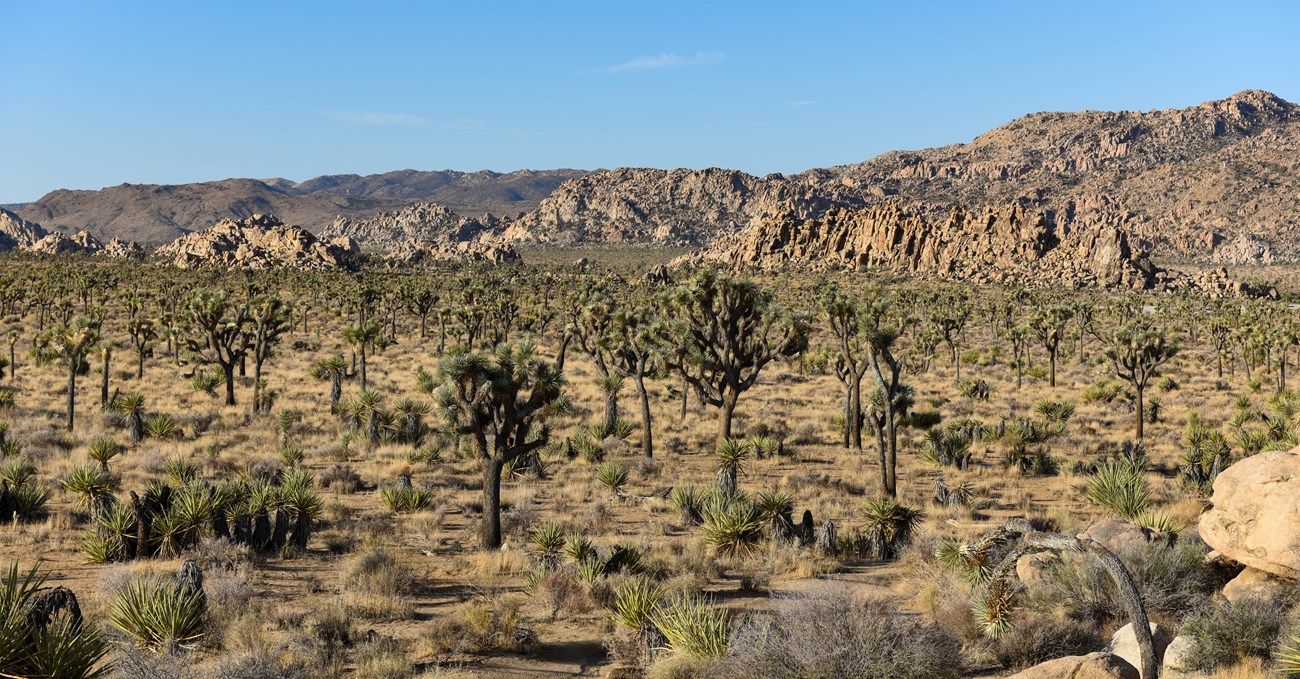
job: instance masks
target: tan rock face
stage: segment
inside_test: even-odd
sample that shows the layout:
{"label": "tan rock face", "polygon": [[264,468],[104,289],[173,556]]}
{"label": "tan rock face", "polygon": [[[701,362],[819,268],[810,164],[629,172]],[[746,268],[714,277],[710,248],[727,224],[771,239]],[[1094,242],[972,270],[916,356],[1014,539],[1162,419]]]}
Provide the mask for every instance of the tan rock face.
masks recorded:
{"label": "tan rock face", "polygon": [[[1136,669],[1141,667],[1141,655],[1132,623],[1128,623],[1114,633],[1109,648],[1111,654],[1123,660]],[[1150,627],[1157,666],[1161,665],[1167,648],[1174,639],[1157,623],[1151,622]]]}
{"label": "tan rock face", "polygon": [[1292,580],[1300,578],[1300,448],[1291,450],[1260,453],[1237,462],[1221,472],[1213,483],[1212,508],[1202,515],[1199,524],[1201,537],[1210,546],[1225,556],[1254,569]]}
{"label": "tan rock face", "polygon": [[1266,572],[1248,567],[1225,585],[1222,591],[1224,597],[1230,602],[1235,602],[1248,599],[1265,600],[1276,600],[1294,592],[1296,587],[1296,583],[1278,578]]}
{"label": "tan rock face", "polygon": [[213,266],[255,269],[290,268],[319,271],[347,268],[351,265],[351,256],[346,250],[336,245],[322,241],[300,227],[285,225],[272,215],[256,215],[242,220],[223,220],[205,231],[188,234],[165,246],[159,248],[155,253],[181,268],[209,267]]}
{"label": "tan rock face", "polygon": [[1097,652],[1083,656],[1069,656],[1052,660],[1027,669],[1008,678],[1015,679],[1140,679],[1139,671],[1123,659],[1108,653]]}
{"label": "tan rock face", "polygon": [[505,264],[522,262],[520,255],[508,245],[496,245],[480,241],[474,241],[454,243],[437,243],[409,241],[397,248],[390,256],[390,260],[412,263],[423,261],[455,261],[484,262],[494,264]]}
{"label": "tan rock face", "polygon": [[442,244],[470,241],[484,233],[502,228],[503,220],[490,214],[477,218],[467,218],[438,203],[426,202],[414,204],[400,210],[353,218],[340,216],[322,232],[321,237],[327,239],[346,237],[352,238],[363,248],[392,254],[404,248],[411,242]]}
{"label": "tan rock face", "polygon": [[47,236],[47,232],[38,224],[24,220],[16,214],[0,208],[0,252],[16,249],[24,249],[33,247],[36,243]]}

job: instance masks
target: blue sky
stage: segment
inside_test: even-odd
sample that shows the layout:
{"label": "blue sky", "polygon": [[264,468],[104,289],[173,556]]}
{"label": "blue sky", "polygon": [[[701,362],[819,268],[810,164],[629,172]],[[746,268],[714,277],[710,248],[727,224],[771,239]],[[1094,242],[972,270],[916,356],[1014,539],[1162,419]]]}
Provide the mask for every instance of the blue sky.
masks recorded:
{"label": "blue sky", "polygon": [[886,150],[957,143],[1026,113],[1046,110],[1175,108],[1258,87],[1300,101],[1300,2],[1260,2],[1245,6],[1192,2],[809,2],[504,2],[490,3],[166,2],[84,2],[0,0],[0,82],[5,102],[0,107],[0,203],[32,200],[55,188],[96,188],[123,183],[177,183],[240,176],[303,179],[326,173],[372,173],[404,168],[461,170],[615,166],[730,167],[762,174],[861,161]]}

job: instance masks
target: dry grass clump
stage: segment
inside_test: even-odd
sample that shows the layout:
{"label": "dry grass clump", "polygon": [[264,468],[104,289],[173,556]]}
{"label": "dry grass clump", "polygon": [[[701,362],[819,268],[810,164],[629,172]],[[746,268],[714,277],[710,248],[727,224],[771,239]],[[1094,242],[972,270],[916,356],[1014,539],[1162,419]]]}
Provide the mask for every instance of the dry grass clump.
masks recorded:
{"label": "dry grass clump", "polygon": [[414,605],[409,596],[416,591],[419,581],[415,573],[400,561],[394,552],[385,547],[376,546],[354,555],[342,574],[344,606],[352,613],[368,620],[395,620],[410,619],[414,613]]}

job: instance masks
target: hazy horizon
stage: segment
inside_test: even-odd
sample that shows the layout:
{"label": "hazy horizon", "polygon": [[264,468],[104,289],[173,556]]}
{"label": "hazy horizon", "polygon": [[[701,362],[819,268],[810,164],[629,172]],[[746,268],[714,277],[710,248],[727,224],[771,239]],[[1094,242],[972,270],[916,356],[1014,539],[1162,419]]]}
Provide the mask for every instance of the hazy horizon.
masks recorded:
{"label": "hazy horizon", "polygon": [[0,203],[28,203],[57,188],[94,189],[126,183],[175,184],[239,177],[300,181],[325,174],[374,174],[403,169],[494,170],[621,167],[727,167],[760,175],[859,162],[886,151],[959,143],[1025,114],[1050,110],[1148,110],[1186,107],[1248,89],[1266,89],[1290,101],[1300,95],[1300,48],[1291,37],[1300,8],[1281,2],[1256,5],[1250,16],[1224,16],[1207,3],[1095,4],[1085,10],[1018,2],[992,7],[942,3],[908,6],[825,5],[794,11],[786,4],[756,3],[733,7],[662,3],[647,7],[578,3],[559,8],[525,3],[491,6],[342,8],[330,5],[113,6],[90,3],[47,3],[0,8],[11,31],[0,50],[11,105],[0,109],[10,161],[0,168]]}

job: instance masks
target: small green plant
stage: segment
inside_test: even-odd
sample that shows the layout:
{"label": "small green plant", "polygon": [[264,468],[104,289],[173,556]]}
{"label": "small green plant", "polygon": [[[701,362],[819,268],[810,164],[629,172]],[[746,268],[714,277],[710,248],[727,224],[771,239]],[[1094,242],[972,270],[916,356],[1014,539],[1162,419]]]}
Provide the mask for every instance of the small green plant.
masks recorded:
{"label": "small green plant", "polygon": [[566,541],[565,531],[559,524],[553,521],[546,521],[533,530],[530,539],[530,550],[545,567],[552,567],[559,564],[561,554],[565,547]]}
{"label": "small green plant", "polygon": [[1285,676],[1300,676],[1300,637],[1293,636],[1289,643],[1281,645],[1275,653],[1274,657],[1278,672]]}
{"label": "small green plant", "polygon": [[190,388],[194,391],[203,393],[211,397],[216,397],[218,388],[224,383],[224,377],[220,370],[214,369],[210,370],[202,370],[198,371],[190,378],[189,383]]}
{"label": "small green plant", "polygon": [[866,521],[863,531],[867,538],[869,547],[868,554],[870,558],[882,560],[897,558],[899,552],[910,540],[915,527],[919,522],[923,514],[920,510],[904,506],[893,497],[885,497],[877,500],[867,499],[864,514]]}
{"label": "small green plant", "polygon": [[617,496],[623,494],[624,488],[629,481],[630,471],[626,462],[613,461],[604,464],[597,471],[597,481],[606,487]]}
{"label": "small green plant", "polygon": [[8,458],[2,463],[0,463],[0,478],[7,482],[12,486],[16,487],[24,485],[36,473],[36,469],[32,462],[24,458]]}
{"label": "small green plant", "polygon": [[763,536],[761,513],[758,507],[743,497],[734,497],[720,492],[709,497],[702,508],[703,524],[703,531],[706,543],[719,553],[728,556],[738,556],[747,554],[756,549]]}
{"label": "small green plant", "polygon": [[712,605],[710,601],[699,595],[675,596],[668,604],[657,606],[652,620],[662,633],[675,653],[700,658],[718,658],[724,655],[730,634],[730,618],[725,610]]}
{"label": "small green plant", "polygon": [[170,416],[165,414],[156,414],[149,417],[145,422],[145,428],[147,435],[151,438],[162,441],[170,441],[180,436],[180,427],[176,420]]}
{"label": "small green plant", "polygon": [[121,447],[117,442],[110,438],[106,437],[95,437],[89,444],[87,450],[88,457],[92,460],[98,463],[103,471],[107,471],[109,467],[109,462],[121,453]]}
{"label": "small green plant", "polygon": [[1114,512],[1122,518],[1132,521],[1136,519],[1148,510],[1153,500],[1153,493],[1146,475],[1146,465],[1122,459],[1103,462],[1089,478],[1085,499]]}
{"label": "small green plant", "polygon": [[45,506],[52,494],[51,490],[42,483],[30,482],[17,487],[13,491],[13,497],[16,515],[23,520],[32,520],[45,514]]}
{"label": "small green plant", "polygon": [[204,636],[206,601],[201,592],[194,593],[168,580],[140,577],[127,583],[110,605],[108,615],[110,624],[133,639],[143,647],[159,650],[169,650],[193,646]]}
{"label": "small green plant", "polygon": [[177,485],[182,485],[187,484],[197,479],[199,474],[199,469],[194,463],[178,455],[174,455],[166,459],[164,463],[163,470],[165,477]]}
{"label": "small green plant", "polygon": [[599,556],[596,548],[589,538],[581,534],[572,534],[567,537],[565,548],[565,555],[580,564],[590,561],[597,561]]}
{"label": "small green plant", "polygon": [[386,486],[380,489],[380,497],[383,504],[391,510],[398,513],[419,511],[432,505],[434,499],[431,491],[418,487]]}
{"label": "small green plant", "polygon": [[107,474],[103,470],[92,465],[86,465],[73,468],[66,473],[62,482],[63,489],[76,496],[75,507],[80,510],[89,510],[101,504],[105,499],[111,495],[112,487]]}
{"label": "small green plant", "polygon": [[300,446],[292,445],[287,445],[281,448],[280,455],[280,461],[282,465],[287,468],[296,468],[305,460],[305,452]]}
{"label": "small green plant", "polygon": [[628,580],[618,587],[615,593],[611,620],[624,628],[643,633],[649,629],[663,594],[662,587],[644,577],[637,577]]}
{"label": "small green plant", "polygon": [[688,526],[697,525],[703,520],[702,510],[706,496],[699,487],[693,484],[688,483],[682,485],[674,486],[669,495],[669,500],[681,513],[683,523]]}

